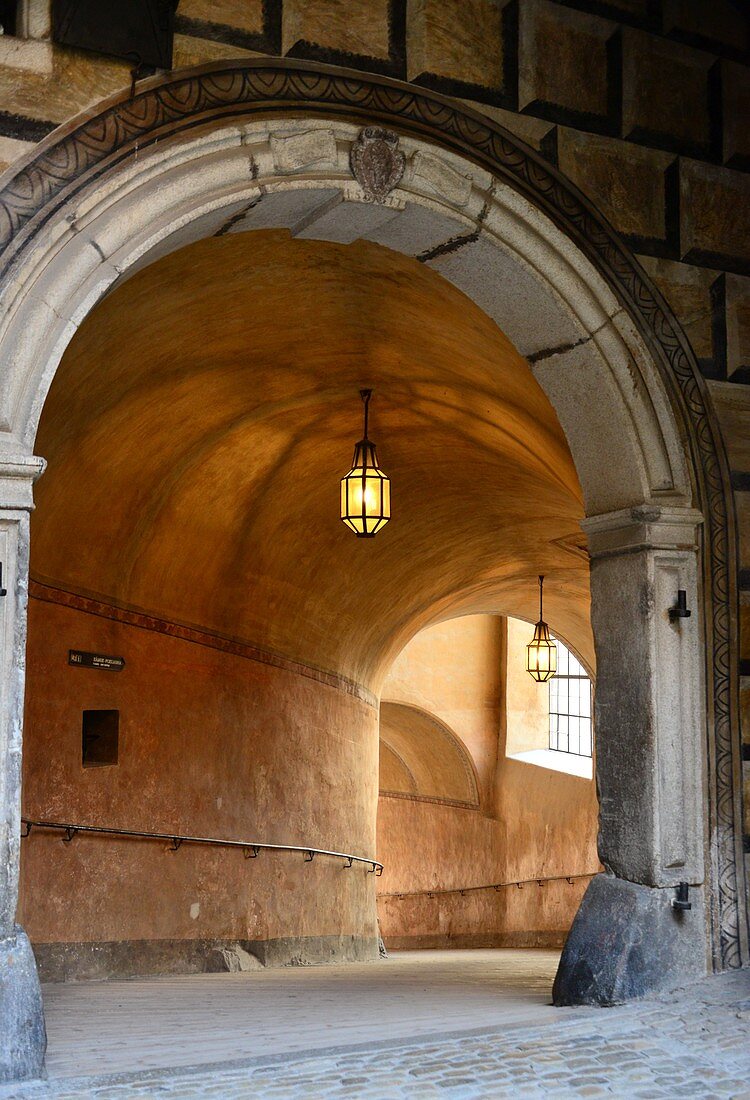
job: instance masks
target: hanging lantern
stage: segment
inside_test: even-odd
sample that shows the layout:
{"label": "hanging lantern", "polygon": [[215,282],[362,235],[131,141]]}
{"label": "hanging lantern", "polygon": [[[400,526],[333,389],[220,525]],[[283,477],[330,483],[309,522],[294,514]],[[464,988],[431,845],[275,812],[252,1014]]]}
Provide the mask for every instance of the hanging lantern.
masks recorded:
{"label": "hanging lantern", "polygon": [[360,537],[373,537],[390,520],[390,481],[378,466],[375,445],[368,439],[368,408],[372,390],[364,389],[359,392],[364,404],[364,436],[355,446],[352,468],[341,481],[341,520]]}
{"label": "hanging lantern", "polygon": [[536,682],[545,682],[555,675],[557,668],[557,650],[556,643],[551,639],[548,626],[543,618],[543,583],[544,577],[540,574],[539,579],[540,609],[539,620],[535,627],[532,640],[527,646],[527,654],[526,669]]}

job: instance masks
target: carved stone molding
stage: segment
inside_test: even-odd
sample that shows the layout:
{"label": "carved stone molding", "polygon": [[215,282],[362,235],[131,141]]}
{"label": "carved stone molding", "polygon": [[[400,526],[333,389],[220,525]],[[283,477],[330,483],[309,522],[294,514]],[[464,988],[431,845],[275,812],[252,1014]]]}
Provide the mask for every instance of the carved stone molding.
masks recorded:
{"label": "carved stone molding", "polygon": [[[193,128],[283,112],[362,121],[367,130],[388,127],[391,132],[412,135],[467,157],[529,200],[574,242],[608,284],[648,344],[686,434],[704,524],[701,531],[706,634],[707,746],[713,954],[715,967],[739,967],[749,960],[739,796],[735,777],[739,770],[736,532],[726,456],[694,353],[669,307],[624,244],[600,213],[554,168],[493,121],[438,94],[387,78],[286,59],[255,58],[222,62],[145,82],[135,97],[119,96],[50,134],[6,179],[0,193],[0,292],[9,285],[17,259],[54,218],[59,207],[94,179],[113,172],[147,146],[189,133]],[[372,151],[371,179],[387,185],[395,168],[375,170]]]}
{"label": "carved stone molding", "polygon": [[398,148],[398,135],[392,131],[377,127],[365,127],[360,132],[351,150],[350,161],[353,175],[362,188],[366,200],[382,203],[402,178],[405,166],[405,156]]}

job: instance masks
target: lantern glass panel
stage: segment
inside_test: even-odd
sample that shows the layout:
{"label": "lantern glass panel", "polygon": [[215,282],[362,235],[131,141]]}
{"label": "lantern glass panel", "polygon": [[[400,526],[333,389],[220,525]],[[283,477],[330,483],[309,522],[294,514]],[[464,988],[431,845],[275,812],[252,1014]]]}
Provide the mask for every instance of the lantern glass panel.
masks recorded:
{"label": "lantern glass panel", "polygon": [[534,635],[527,648],[527,670],[537,682],[545,682],[555,674],[557,667],[557,648],[555,643],[550,637],[549,630],[546,623],[540,621],[535,628]]}
{"label": "lantern glass panel", "polygon": [[386,524],[390,517],[390,481],[378,466],[375,447],[369,440],[364,440],[356,445],[352,468],[341,483],[341,518],[359,537],[372,536]]}

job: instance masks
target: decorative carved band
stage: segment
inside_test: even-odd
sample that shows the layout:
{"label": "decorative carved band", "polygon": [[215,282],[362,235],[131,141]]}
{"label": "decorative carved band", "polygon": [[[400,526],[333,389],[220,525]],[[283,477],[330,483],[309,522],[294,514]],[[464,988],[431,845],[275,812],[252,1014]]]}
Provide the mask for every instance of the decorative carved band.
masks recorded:
{"label": "decorative carved band", "polygon": [[550,165],[491,120],[437,94],[382,77],[291,60],[266,58],[229,61],[149,81],[136,96],[111,99],[99,111],[50,134],[0,190],[0,246],[3,252],[1,277],[65,200],[149,144],[182,134],[199,125],[227,122],[264,113],[313,113],[320,117],[342,116],[417,136],[466,156],[524,195],[574,241],[612,288],[651,348],[688,437],[701,508],[704,514],[703,547],[707,651],[707,746],[712,878],[712,929],[716,967],[739,967],[747,958],[747,924],[740,925],[740,899],[744,897],[744,875],[735,778],[739,753],[737,651],[733,611],[736,607],[735,529],[726,459],[693,352],[668,306],[615,232],[585,198]]}

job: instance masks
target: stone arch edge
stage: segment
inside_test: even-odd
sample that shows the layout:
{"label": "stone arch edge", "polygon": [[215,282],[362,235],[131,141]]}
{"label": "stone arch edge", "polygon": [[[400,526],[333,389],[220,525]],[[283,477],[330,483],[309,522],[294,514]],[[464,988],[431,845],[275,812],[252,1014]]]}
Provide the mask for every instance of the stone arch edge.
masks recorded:
{"label": "stone arch edge", "polygon": [[709,819],[714,888],[713,953],[716,968],[741,966],[747,955],[747,932],[740,913],[744,877],[736,791],[738,690],[736,630],[731,613],[737,602],[735,527],[727,464],[706,388],[692,352],[671,311],[622,242],[592,206],[558,172],[499,125],[440,96],[389,79],[297,61],[257,59],[217,63],[145,83],[135,97],[117,96],[54,133],[0,183],[0,245],[6,258],[0,279],[11,278],[14,262],[44,228],[59,205],[97,176],[103,176],[134,151],[167,136],[207,123],[260,112],[285,114],[293,109],[381,122],[460,154],[495,173],[549,217],[592,262],[637,325],[669,390],[673,407],[689,439],[698,496],[705,515],[703,542],[707,676]]}

